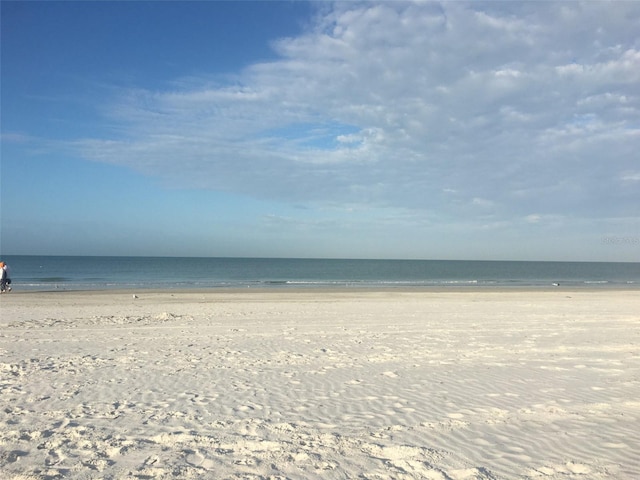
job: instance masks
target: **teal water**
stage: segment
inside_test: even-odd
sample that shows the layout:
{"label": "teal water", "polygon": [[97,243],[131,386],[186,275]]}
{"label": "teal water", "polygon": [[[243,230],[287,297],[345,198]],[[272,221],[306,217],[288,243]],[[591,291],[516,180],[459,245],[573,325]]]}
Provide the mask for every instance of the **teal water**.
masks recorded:
{"label": "teal water", "polygon": [[449,286],[453,287],[486,286],[527,287],[548,286],[558,282],[561,286],[583,287],[613,287],[640,288],[640,263],[544,262],[420,260],[360,260],[324,259],[214,258],[122,257],[22,256],[9,256],[2,259],[10,265],[14,290],[97,290],[121,288],[136,288],[189,289],[261,287],[266,288],[313,287],[426,287]]}

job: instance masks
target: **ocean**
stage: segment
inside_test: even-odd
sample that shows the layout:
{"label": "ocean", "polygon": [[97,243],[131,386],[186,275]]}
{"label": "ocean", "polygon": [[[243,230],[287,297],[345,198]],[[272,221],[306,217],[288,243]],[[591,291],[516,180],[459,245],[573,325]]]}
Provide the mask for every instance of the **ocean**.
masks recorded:
{"label": "ocean", "polygon": [[611,288],[640,288],[640,263],[494,261],[299,259],[271,258],[200,258],[48,256],[8,256],[2,259],[10,266],[14,291],[137,289],[205,289],[228,288],[334,288],[455,287],[544,287],[556,284],[569,287]]}

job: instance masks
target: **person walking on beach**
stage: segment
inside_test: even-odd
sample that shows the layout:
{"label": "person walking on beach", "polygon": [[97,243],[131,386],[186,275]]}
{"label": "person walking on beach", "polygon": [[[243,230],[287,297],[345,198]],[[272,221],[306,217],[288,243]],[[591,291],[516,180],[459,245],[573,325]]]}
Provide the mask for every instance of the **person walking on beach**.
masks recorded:
{"label": "person walking on beach", "polygon": [[4,293],[10,291],[11,291],[11,280],[9,276],[9,269],[8,265],[4,262],[0,262],[0,273],[1,277],[0,282],[0,293]]}

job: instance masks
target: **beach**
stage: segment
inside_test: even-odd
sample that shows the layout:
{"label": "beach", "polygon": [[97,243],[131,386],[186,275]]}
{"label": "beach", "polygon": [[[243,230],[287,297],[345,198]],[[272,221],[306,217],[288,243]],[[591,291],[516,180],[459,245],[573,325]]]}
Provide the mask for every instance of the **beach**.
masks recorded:
{"label": "beach", "polygon": [[0,471],[2,479],[321,479],[640,479],[640,291],[619,289],[343,289],[265,289],[182,291],[13,292],[0,297]]}

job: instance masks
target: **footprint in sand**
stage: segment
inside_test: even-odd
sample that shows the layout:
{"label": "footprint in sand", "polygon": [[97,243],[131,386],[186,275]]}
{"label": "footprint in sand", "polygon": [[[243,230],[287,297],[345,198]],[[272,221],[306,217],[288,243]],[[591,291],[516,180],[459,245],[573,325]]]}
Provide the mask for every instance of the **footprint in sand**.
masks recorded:
{"label": "footprint in sand", "polygon": [[571,473],[576,474],[587,474],[591,472],[591,470],[587,465],[570,462],[566,464],[566,466],[567,470]]}
{"label": "footprint in sand", "polygon": [[193,466],[199,466],[205,461],[205,457],[199,453],[197,452],[192,452],[187,455],[186,460],[187,463]]}
{"label": "footprint in sand", "polygon": [[63,458],[58,452],[54,451],[50,451],[48,454],[47,458],[45,460],[45,465],[48,466],[53,466],[59,464],[63,459]]}
{"label": "footprint in sand", "polygon": [[214,462],[212,460],[208,459],[198,452],[194,451],[189,451],[189,452],[186,458],[186,462],[190,465],[208,470],[212,470],[214,466]]}

